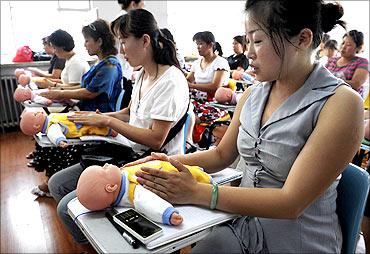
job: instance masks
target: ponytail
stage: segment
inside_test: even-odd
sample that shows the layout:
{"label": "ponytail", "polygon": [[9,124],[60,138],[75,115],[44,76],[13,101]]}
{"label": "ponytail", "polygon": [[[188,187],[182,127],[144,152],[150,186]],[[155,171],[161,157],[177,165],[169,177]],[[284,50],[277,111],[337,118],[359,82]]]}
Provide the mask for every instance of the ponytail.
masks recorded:
{"label": "ponytail", "polygon": [[180,69],[181,69],[176,54],[176,48],[173,42],[165,37],[163,33],[158,29],[157,29],[150,35],[151,39],[152,50],[153,50],[154,61],[159,64],[169,65],[173,65]]}

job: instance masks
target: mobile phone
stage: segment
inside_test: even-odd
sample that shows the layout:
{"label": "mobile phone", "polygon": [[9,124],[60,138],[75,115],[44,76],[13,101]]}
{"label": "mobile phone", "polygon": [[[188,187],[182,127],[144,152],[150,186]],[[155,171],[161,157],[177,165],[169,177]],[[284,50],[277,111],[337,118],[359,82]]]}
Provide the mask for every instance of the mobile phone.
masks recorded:
{"label": "mobile phone", "polygon": [[138,212],[133,209],[130,209],[123,212],[117,214],[113,216],[114,221],[126,230],[143,243],[145,244],[156,238],[160,236],[163,232],[162,228]]}

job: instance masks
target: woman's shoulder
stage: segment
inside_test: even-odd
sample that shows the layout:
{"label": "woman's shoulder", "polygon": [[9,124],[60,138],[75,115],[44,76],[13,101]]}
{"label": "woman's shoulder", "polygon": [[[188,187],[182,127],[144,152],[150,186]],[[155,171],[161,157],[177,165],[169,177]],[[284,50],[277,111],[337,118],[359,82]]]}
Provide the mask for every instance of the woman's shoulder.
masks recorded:
{"label": "woman's shoulder", "polygon": [[213,66],[218,69],[221,69],[230,70],[230,68],[227,60],[224,58],[220,56],[217,56],[213,62]]}
{"label": "woman's shoulder", "polygon": [[368,60],[365,58],[358,56],[356,56],[355,59],[354,63],[355,62],[358,64],[368,64]]}

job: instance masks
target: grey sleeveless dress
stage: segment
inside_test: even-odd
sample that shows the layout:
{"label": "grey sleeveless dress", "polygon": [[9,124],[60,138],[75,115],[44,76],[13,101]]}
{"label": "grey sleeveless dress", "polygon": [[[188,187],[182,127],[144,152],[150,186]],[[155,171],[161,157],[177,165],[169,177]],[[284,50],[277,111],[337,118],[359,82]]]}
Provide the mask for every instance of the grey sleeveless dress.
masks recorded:
{"label": "grey sleeveless dress", "polygon": [[[264,125],[260,126],[261,119],[272,83],[263,83],[255,87],[246,101],[241,113],[239,132],[237,143],[239,152],[245,163],[244,167],[244,175],[240,187],[263,188],[282,188],[286,180],[292,165],[314,129],[321,110],[327,100],[343,82],[335,77],[325,68],[317,63],[314,70],[301,88],[289,97],[272,115]],[[238,237],[244,250],[251,252],[292,253],[340,253],[342,244],[342,235],[336,212],[336,199],[337,195],[336,188],[339,181],[335,181],[297,220],[242,217],[235,220],[231,226],[234,232]]]}

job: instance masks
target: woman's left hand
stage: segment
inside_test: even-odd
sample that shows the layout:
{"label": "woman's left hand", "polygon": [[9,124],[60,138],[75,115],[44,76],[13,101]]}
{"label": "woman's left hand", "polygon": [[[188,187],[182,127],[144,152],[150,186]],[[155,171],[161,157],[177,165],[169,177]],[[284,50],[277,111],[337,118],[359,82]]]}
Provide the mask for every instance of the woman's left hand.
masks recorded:
{"label": "woman's left hand", "polygon": [[173,166],[177,168],[179,172],[167,172],[160,170],[146,167],[142,167],[140,171],[136,171],[137,181],[147,189],[153,192],[164,199],[173,204],[188,204],[193,203],[196,197],[196,193],[198,185],[197,181],[193,177],[189,170],[186,167],[176,160],[170,158],[169,161]]}
{"label": "woman's left hand", "polygon": [[86,112],[80,113],[76,112],[73,114],[68,116],[68,120],[79,124],[95,126],[100,127],[106,127],[108,126],[109,116],[104,115],[104,114],[93,112],[88,113]]}

